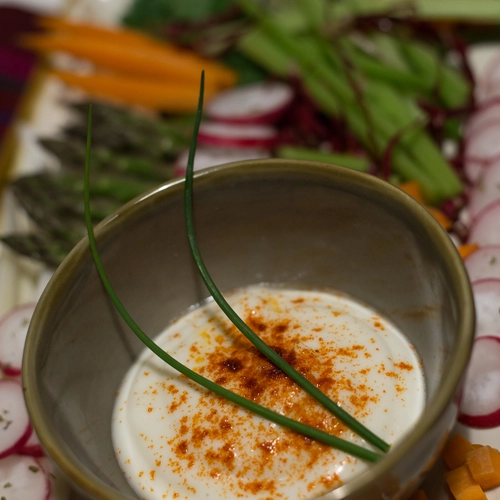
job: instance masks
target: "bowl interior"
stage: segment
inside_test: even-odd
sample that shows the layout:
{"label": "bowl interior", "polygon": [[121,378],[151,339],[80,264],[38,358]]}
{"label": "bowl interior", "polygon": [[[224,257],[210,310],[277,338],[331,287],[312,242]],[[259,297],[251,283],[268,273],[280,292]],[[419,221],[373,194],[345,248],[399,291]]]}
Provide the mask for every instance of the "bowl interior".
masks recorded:
{"label": "bowl interior", "polygon": [[[416,427],[414,439],[418,439],[450,402],[466,364],[472,336],[472,303],[467,279],[458,256],[447,236],[423,208],[399,191],[368,176],[340,168],[299,162],[259,161],[218,168],[196,175],[194,201],[197,236],[204,261],[222,292],[250,284],[268,283],[340,290],[370,305],[398,325],[416,348],[422,360],[427,385],[428,421]],[[104,292],[85,241],[78,246],[57,271],[41,299],[31,325],[25,355],[25,382],[28,404],[36,428],[47,451],[81,488],[101,498],[137,498],[126,482],[114,456],[110,435],[112,411],[116,392],[124,374],[143,347],[124,324]],[[103,264],[120,299],[141,328],[154,338],[172,320],[208,295],[192,261],[186,238],[183,208],[183,182],[179,181],[158,189],[123,208],[96,231]],[[402,445],[401,455],[408,452],[408,445]]]}

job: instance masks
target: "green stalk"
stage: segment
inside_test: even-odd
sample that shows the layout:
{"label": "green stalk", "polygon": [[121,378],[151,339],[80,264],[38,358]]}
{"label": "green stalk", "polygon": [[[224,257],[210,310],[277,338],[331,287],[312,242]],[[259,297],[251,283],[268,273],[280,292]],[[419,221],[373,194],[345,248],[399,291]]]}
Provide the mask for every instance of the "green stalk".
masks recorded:
{"label": "green stalk", "polygon": [[[177,371],[203,387],[260,416],[285,427],[362,459],[372,462],[377,461],[382,457],[377,453],[331,435],[320,430],[306,425],[272,411],[222,387],[185,366],[167,353],[151,339],[147,335],[137,324],[130,315],[118,297],[106,273],[98,251],[90,213],[90,162],[92,115],[92,110],[90,106],[89,111],[87,148],[85,167],[85,183],[84,196],[85,218],[90,247],[97,271],[107,293],[120,315],[126,323],[147,348]],[[196,131],[199,126],[201,115],[200,107],[196,124]],[[192,159],[190,163],[192,168]]]}
{"label": "green stalk", "polygon": [[277,157],[287,159],[293,159],[315,161],[330,163],[341,166],[364,172],[368,171],[370,164],[370,159],[359,157],[347,154],[324,152],[313,149],[298,147],[284,146],[277,149],[275,153]]}
{"label": "green stalk", "polygon": [[[184,194],[185,217],[188,239],[192,254],[202,279],[214,300],[230,320],[251,343],[273,363],[309,394],[349,427],[367,441],[383,451],[388,451],[390,446],[341,408],[289,364],[248,327],[229,304],[218,289],[203,261],[196,239],[193,217],[193,169],[197,138],[203,102],[203,91],[200,95],[199,107],[187,167]],[[202,76],[202,89],[204,80]]]}

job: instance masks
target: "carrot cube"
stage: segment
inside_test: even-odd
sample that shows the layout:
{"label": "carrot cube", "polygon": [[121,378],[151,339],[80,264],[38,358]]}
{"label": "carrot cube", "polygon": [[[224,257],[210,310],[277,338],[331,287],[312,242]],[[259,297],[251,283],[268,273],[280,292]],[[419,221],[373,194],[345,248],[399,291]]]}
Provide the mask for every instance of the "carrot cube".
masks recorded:
{"label": "carrot cube", "polygon": [[473,449],[473,445],[462,435],[457,433],[453,437],[449,439],[442,453],[442,457],[449,469],[453,469],[462,465],[466,463],[466,453]]}
{"label": "carrot cube", "polygon": [[467,465],[463,465],[445,473],[445,479],[449,487],[451,492],[456,500],[488,500],[480,485],[475,481]]}
{"label": "carrot cube", "polygon": [[415,491],[409,499],[410,500],[429,500],[424,490],[420,489],[419,489]]}
{"label": "carrot cube", "polygon": [[500,455],[499,451],[489,446],[482,446],[471,450],[466,453],[466,462],[473,477],[484,490],[487,490],[496,487],[500,485]]}

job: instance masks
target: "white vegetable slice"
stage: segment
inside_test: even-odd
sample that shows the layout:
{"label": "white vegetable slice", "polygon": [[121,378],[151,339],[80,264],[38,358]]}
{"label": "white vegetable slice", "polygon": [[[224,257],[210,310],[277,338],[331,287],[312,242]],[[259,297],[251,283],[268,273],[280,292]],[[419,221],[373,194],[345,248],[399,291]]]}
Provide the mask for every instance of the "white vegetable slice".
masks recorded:
{"label": "white vegetable slice", "polygon": [[64,500],[69,499],[71,491],[69,485],[69,484],[58,467],[47,457],[43,457],[38,460],[48,476],[50,483],[50,494],[46,498],[46,500]]}
{"label": "white vegetable slice", "polygon": [[48,475],[41,465],[35,458],[21,455],[12,455],[0,460],[0,496],[8,500],[47,500],[50,496],[50,483]]}
{"label": "white vegetable slice", "polygon": [[279,137],[278,132],[275,128],[265,125],[245,125],[229,124],[213,122],[205,122],[200,125],[198,137],[198,143],[202,145],[227,148],[270,148],[276,145]]}
{"label": "white vegetable slice", "polygon": [[5,379],[0,381],[0,458],[4,458],[13,453],[16,453],[26,442],[30,436],[32,429],[28,413],[25,404],[22,386],[20,383],[14,380]]}
{"label": "white vegetable slice", "polygon": [[473,219],[484,208],[489,204],[498,199],[500,199],[500,161],[497,161],[490,166],[483,168],[480,176],[475,186],[471,190],[469,194],[469,200],[468,207],[470,215]]}
{"label": "white vegetable slice", "polygon": [[500,245],[500,200],[496,200],[484,207],[472,221],[468,237],[469,243],[474,243],[480,245]]}
{"label": "white vegetable slice", "polygon": [[482,105],[479,109],[470,116],[465,126],[465,137],[468,138],[478,130],[485,126],[493,124],[500,121],[500,99]]}
{"label": "white vegetable slice", "polygon": [[476,337],[489,336],[496,336],[500,337],[500,279],[483,279],[472,282],[472,287],[476,312]]}
{"label": "white vegetable slice", "polygon": [[465,141],[465,155],[466,163],[483,163],[485,167],[492,162],[500,159],[500,119],[492,123],[486,124],[476,129]]}
{"label": "white vegetable slice", "polygon": [[[270,158],[269,151],[261,149],[230,149],[203,147],[197,147],[194,163],[194,171],[196,171],[211,167],[238,161],[263,158]],[[185,150],[178,158],[176,162],[176,176],[181,176],[185,174],[188,160],[189,152]]]}
{"label": "white vegetable slice", "polygon": [[35,308],[35,304],[32,303],[14,308],[0,319],[0,368],[6,375],[13,376],[18,376],[21,372],[22,359],[24,346],[29,324]]}
{"label": "white vegetable slice", "polygon": [[212,120],[235,124],[269,124],[277,121],[291,103],[294,96],[294,92],[290,85],[281,82],[259,82],[238,87],[222,92],[209,101],[205,109],[206,116]]}
{"label": "white vegetable slice", "polygon": [[500,279],[500,245],[488,245],[480,248],[468,256],[464,261],[464,263],[469,275],[469,279],[473,282],[482,279]]}
{"label": "white vegetable slice", "polygon": [[465,425],[481,428],[490,428],[500,425],[500,337],[484,336],[477,338],[474,342],[471,358],[467,372],[460,404],[458,420]]}

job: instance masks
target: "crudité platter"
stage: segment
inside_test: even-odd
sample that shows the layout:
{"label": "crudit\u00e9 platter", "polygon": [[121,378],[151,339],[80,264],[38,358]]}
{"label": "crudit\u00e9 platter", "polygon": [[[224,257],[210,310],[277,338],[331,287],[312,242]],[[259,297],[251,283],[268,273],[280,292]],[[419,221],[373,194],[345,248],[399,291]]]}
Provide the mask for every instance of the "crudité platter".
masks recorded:
{"label": "crudit\u00e9 platter", "polygon": [[[500,50],[497,46],[495,22],[485,24],[492,34],[476,41],[477,29],[465,30],[463,14],[457,13],[462,30],[455,39],[452,22],[423,1],[400,31],[419,34],[419,45],[390,39],[400,20],[408,16],[390,1],[380,12],[363,10],[362,2],[350,2],[361,14],[342,26],[351,37],[337,33],[339,59],[333,62],[345,71],[345,79],[330,82],[340,95],[354,97],[362,103],[355,112],[326,97],[313,78],[304,80],[297,68],[307,67],[307,57],[297,49],[295,65],[287,66],[278,47],[271,47],[265,38],[258,38],[225,2],[206,2],[210,21],[197,21],[192,27],[186,20],[154,27],[153,36],[166,36],[193,52],[184,62],[186,74],[199,69],[197,57],[213,57],[215,61],[207,83],[208,103],[205,122],[201,129],[196,169],[246,158],[272,157],[318,159],[373,173],[403,187],[430,208],[462,251],[471,277],[478,313],[478,337],[500,337],[499,314],[500,302]],[[184,172],[192,123],[194,92],[184,98],[178,86],[167,87],[177,95],[164,109],[160,104],[170,100],[152,83],[140,88],[131,76],[129,86],[118,87],[109,74],[93,75],[94,68],[85,51],[71,55],[57,41],[35,36],[22,41],[45,57],[30,88],[28,108],[15,126],[14,156],[8,171],[9,183],[1,196],[0,218],[0,317],[7,319],[13,310],[21,315],[7,321],[26,323],[37,300],[59,262],[84,234],[77,209],[80,175],[74,165],[84,165],[83,133],[88,102],[97,100],[94,113],[97,163],[120,165],[114,172],[99,171],[96,202],[99,220],[145,190]],[[461,422],[455,429],[472,442],[500,448],[500,346],[499,341],[484,338],[477,356],[487,352],[499,353],[484,373],[478,373],[464,399]],[[139,1],[74,0],[68,3],[64,17],[69,23],[95,24],[105,30],[119,28],[126,13],[130,25],[147,22],[140,16]],[[43,455],[34,436],[22,446],[37,450],[32,459],[49,471],[44,497],[59,500],[77,497]],[[422,486],[431,500],[453,499],[444,480],[444,465],[440,459]],[[301,29],[300,15],[276,14],[287,30]],[[418,159],[405,135],[414,133],[429,156]],[[426,35],[435,43],[437,32],[440,44],[448,43],[449,54],[426,49]],[[319,21],[314,8],[305,9],[306,2],[297,2],[305,11],[298,10],[314,27]],[[477,7],[473,27],[483,26],[488,0]],[[242,37],[238,57],[223,57],[236,38]],[[49,31],[63,29],[64,22],[47,18],[43,27]],[[424,21],[437,15],[436,32],[427,33]],[[191,2],[179,0],[171,11],[182,19],[181,2],[191,9]],[[62,203],[44,211],[37,205],[51,199]],[[440,163],[439,174],[424,167],[429,159]],[[500,487],[486,492],[488,500],[500,499]],[[132,132],[120,134],[113,126],[126,122]],[[19,372],[4,370],[3,379],[17,379]],[[129,43],[151,43],[127,33]],[[118,104],[109,99],[109,87],[118,99]],[[62,211],[71,212],[71,217],[61,221]],[[219,3],[223,14],[210,12]],[[150,71],[137,61],[137,71]],[[402,53],[413,61],[407,67]],[[469,93],[474,96],[474,107],[469,100]],[[404,89],[396,97],[393,89]],[[462,36],[471,42],[464,46]]]}

